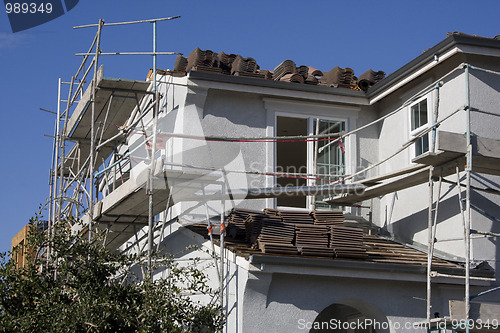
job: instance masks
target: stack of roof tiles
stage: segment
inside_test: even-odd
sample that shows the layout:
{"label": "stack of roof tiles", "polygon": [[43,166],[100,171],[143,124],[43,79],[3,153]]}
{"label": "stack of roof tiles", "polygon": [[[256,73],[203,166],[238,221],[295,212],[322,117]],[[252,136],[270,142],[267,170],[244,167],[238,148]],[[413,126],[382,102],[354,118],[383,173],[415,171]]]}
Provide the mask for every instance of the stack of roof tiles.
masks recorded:
{"label": "stack of roof tiles", "polygon": [[257,73],[262,75],[264,79],[272,80],[273,74],[273,72],[269,70],[265,70],[259,69],[258,68]]}
{"label": "stack of roof tiles", "polygon": [[180,55],[177,55],[174,65],[174,71],[183,72],[184,72],[187,70],[188,62],[187,58],[184,57]]}
{"label": "stack of roof tiles", "polygon": [[334,253],[333,249],[329,248],[329,237],[330,231],[328,226],[324,226],[311,224],[297,224],[296,227],[296,245],[301,254],[305,255],[333,257]]}
{"label": "stack of roof tiles", "polygon": [[264,253],[297,254],[297,248],[293,244],[295,236],[295,228],[293,224],[289,224],[279,221],[277,217],[273,217],[272,219],[266,219],[262,220],[262,225],[261,232],[257,239],[259,248]]}
{"label": "stack of roof tiles", "polygon": [[367,256],[366,250],[363,246],[363,233],[362,229],[350,227],[338,226],[330,226],[330,246],[334,251],[336,257],[347,258],[366,258]]}
{"label": "stack of roof tiles", "polygon": [[331,70],[324,75],[323,81],[327,86],[334,87],[349,87],[355,84],[356,78],[354,75],[354,71],[350,68],[343,69],[337,66]]}
{"label": "stack of roof tiles", "polygon": [[222,69],[218,68],[220,63],[217,54],[210,50],[202,50],[197,47],[194,51],[189,54],[187,61],[186,71],[195,70],[200,70],[217,72],[222,73]]}
{"label": "stack of roof tiles", "polygon": [[238,208],[240,209],[233,209],[230,213],[227,218],[227,224],[226,233],[228,237],[235,238],[245,238],[246,234],[246,229],[245,220],[251,215],[257,215],[262,214],[262,212],[253,210],[244,209]]}
{"label": "stack of roof tiles", "polygon": [[306,211],[278,210],[278,216],[281,216],[284,222],[288,223],[299,224],[314,224],[314,220],[310,213],[311,212]]}
{"label": "stack of roof tiles", "polygon": [[232,63],[233,63],[235,59],[238,55],[234,54],[227,54],[223,52],[219,52],[218,56],[220,63],[219,65],[222,70],[224,74],[231,74]]}
{"label": "stack of roof tiles", "polygon": [[313,211],[311,214],[314,220],[314,223],[320,225],[341,225],[341,227],[344,223],[344,216],[342,211]]}
{"label": "stack of roof tiles", "polygon": [[354,258],[366,258],[366,252],[363,246],[363,229],[344,227],[344,217],[342,211],[317,211],[313,212],[271,209],[266,209],[262,212],[244,209],[233,209],[227,219],[227,235],[235,239],[243,239],[255,249],[259,249],[264,253],[289,254],[298,254],[323,257]]}
{"label": "stack of roof tiles", "polygon": [[288,74],[295,74],[296,72],[296,67],[295,63],[291,60],[285,60],[276,67],[273,71],[273,80],[279,80],[283,77]]}
{"label": "stack of roof tiles", "polygon": [[370,69],[364,73],[359,77],[358,82],[358,86],[365,92],[368,88],[385,78],[385,72],[381,71],[376,72]]}
{"label": "stack of roof tiles", "polygon": [[245,219],[246,241],[255,246],[259,236],[260,236],[264,223],[282,222],[281,218],[276,216],[271,216],[266,214],[260,213],[262,214],[251,214]]}
{"label": "stack of roof tiles", "polygon": [[244,58],[238,55],[237,55],[232,63],[231,68],[231,74],[236,75],[241,75],[252,76],[248,74],[253,74],[253,76],[258,77],[263,77],[262,75],[257,73],[258,66],[254,58]]}
{"label": "stack of roof tiles", "polygon": [[174,72],[188,72],[192,70],[216,72],[229,75],[253,77],[278,81],[301,83],[316,85],[325,85],[331,87],[341,87],[359,90],[366,90],[384,78],[386,74],[382,71],[377,71],[369,70],[362,74],[358,80],[354,75],[354,71],[350,68],[341,68],[337,66],[328,72],[323,72],[312,67],[302,65],[297,67],[293,60],[286,60],[279,64],[273,71],[265,70],[261,70],[259,66],[254,58],[245,58],[236,54],[228,54],[221,52],[217,54],[210,50],[202,50],[197,48],[191,52],[187,58],[179,55],[176,59],[174,66]]}

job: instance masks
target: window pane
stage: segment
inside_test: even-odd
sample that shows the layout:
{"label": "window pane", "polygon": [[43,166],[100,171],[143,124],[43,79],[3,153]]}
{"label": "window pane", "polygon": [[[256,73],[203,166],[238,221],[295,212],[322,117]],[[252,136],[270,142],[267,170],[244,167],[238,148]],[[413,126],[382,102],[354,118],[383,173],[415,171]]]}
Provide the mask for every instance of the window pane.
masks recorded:
{"label": "window pane", "polygon": [[[338,141],[332,144],[331,141],[318,141],[318,153],[316,163],[316,173],[320,175],[321,180],[316,181],[316,185],[325,185],[335,181],[339,180],[341,175],[345,173],[344,167],[345,163],[345,155]],[[318,121],[319,125],[319,130],[318,134],[334,134],[345,130],[345,122],[326,120],[321,119]],[[331,206],[322,202],[320,202],[328,196],[316,196],[316,209],[338,209],[338,207]],[[316,125],[317,119],[313,119],[313,130],[316,134]],[[332,139],[336,137],[332,135]]]}
{"label": "window pane", "polygon": [[[428,122],[428,115],[427,98],[410,107],[411,130],[413,131],[427,124]],[[418,156],[428,151],[429,149],[429,140],[428,135],[424,135],[424,136],[418,139],[415,143],[415,156]]]}
{"label": "window pane", "polygon": [[428,151],[429,149],[429,135],[427,134],[420,138],[415,142],[415,156],[418,156]]}
{"label": "window pane", "polygon": [[419,126],[423,126],[423,125],[427,124],[427,101],[426,99],[419,103],[420,109],[420,122]]}
{"label": "window pane", "polygon": [[415,130],[415,129],[427,124],[428,120],[427,113],[427,99],[425,99],[420,102],[416,104],[411,107],[411,130]]}
{"label": "window pane", "polygon": [[417,119],[418,113],[418,104],[411,107],[411,130],[413,130],[419,126],[417,126],[418,122],[418,117]]}

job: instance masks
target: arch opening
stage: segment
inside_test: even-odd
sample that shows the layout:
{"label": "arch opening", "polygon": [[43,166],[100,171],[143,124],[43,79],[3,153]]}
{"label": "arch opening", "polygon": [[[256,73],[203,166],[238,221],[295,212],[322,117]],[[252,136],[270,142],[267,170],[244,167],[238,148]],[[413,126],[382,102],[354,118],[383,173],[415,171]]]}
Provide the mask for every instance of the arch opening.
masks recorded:
{"label": "arch opening", "polygon": [[387,326],[387,321],[386,317],[382,315],[369,310],[372,306],[368,305],[356,304],[358,302],[344,302],[342,303],[335,303],[322,310],[315,319],[309,332],[312,333],[328,333],[332,332],[339,333],[385,333],[390,331]]}

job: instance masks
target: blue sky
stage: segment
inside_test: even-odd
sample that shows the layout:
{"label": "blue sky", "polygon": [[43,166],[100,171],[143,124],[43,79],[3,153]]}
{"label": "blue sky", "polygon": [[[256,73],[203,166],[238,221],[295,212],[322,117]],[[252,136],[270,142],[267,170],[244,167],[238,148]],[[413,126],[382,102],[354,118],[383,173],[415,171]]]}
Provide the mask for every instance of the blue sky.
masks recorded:
{"label": "blue sky", "polygon": [[[12,33],[5,12],[0,12],[0,113],[3,123],[0,142],[2,187],[0,205],[0,252],[9,251],[11,239],[29,220],[48,197],[48,180],[53,141],[44,134],[53,135],[54,116],[38,109],[56,110],[58,77],[68,82],[79,66],[81,58],[73,54],[87,51],[95,33],[95,28],[74,30],[73,26],[97,23],[100,18],[110,23],[181,15],[181,19],[158,23],[158,50],[182,52],[186,56],[197,47],[255,58],[262,69],[273,69],[284,60],[291,59],[298,65],[307,65],[326,71],[338,66],[352,68],[358,76],[368,69],[383,70],[388,74],[396,70],[445,38],[447,32],[457,31],[489,37],[499,34],[498,15],[500,11],[500,1],[426,1],[337,1],[331,0],[301,1],[296,0],[280,1],[254,1],[136,0],[82,0],[73,10],[55,20],[23,32]],[[152,24],[142,24],[120,27],[104,27],[101,49],[105,52],[128,51],[150,51],[152,47]],[[152,59],[147,56],[101,56],[105,76],[143,80],[152,65]],[[163,56],[158,59],[158,68],[172,68],[175,57]]]}

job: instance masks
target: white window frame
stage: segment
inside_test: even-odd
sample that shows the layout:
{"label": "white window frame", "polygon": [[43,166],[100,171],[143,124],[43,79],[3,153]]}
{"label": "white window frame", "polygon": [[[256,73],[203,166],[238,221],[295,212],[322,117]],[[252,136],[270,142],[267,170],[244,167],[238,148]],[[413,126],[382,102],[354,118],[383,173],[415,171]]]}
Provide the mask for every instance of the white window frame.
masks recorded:
{"label": "white window frame", "polygon": [[[321,115],[314,115],[301,113],[275,112],[274,117],[274,131],[273,136],[276,136],[277,121],[278,117],[289,117],[294,118],[307,119],[307,135],[314,135],[313,131],[314,127],[314,121],[318,119],[331,121],[344,122],[345,126],[345,132],[349,131],[349,118],[330,117]],[[307,154],[306,158],[307,168],[307,173],[312,175],[314,168],[314,158],[313,154],[314,148],[314,141],[309,141],[307,144]],[[349,163],[350,150],[346,146],[345,153],[345,162],[344,169],[345,175],[349,173],[348,169]],[[295,207],[277,206],[277,199],[274,197],[274,208],[295,209],[299,210],[300,208]],[[277,151],[274,147],[273,169],[275,170],[277,158]],[[310,210],[312,209],[310,200],[306,200],[306,206],[305,210]],[[306,183],[309,187],[314,183],[312,179],[308,179]],[[273,179],[274,185],[272,186],[276,186],[276,178]],[[346,142],[344,145],[351,147]]]}
{"label": "white window frame", "polygon": [[[409,136],[408,141],[414,138],[420,133],[424,130],[428,129],[431,125],[432,119],[432,94],[426,94],[426,95],[416,100],[408,106],[408,113],[407,111],[408,119],[408,124]],[[420,103],[425,100],[427,101],[427,123],[424,124],[412,130],[412,108],[416,105]],[[428,143],[427,150],[423,152],[419,155],[416,154],[416,142],[410,146],[409,151],[410,161],[421,155],[427,153],[431,148],[431,142],[430,133],[427,133]]]}
{"label": "white window frame", "polygon": [[[317,118],[336,121],[345,121],[346,131],[352,128],[356,128],[356,120],[362,107],[337,104],[314,102],[307,102],[280,98],[266,97],[262,97],[266,111],[266,135],[270,137],[275,136],[277,120],[278,116],[288,117],[307,118],[313,119]],[[345,150],[345,173],[350,174],[352,170],[356,168],[357,154],[356,142],[357,135],[353,134],[345,138],[344,142]],[[275,172],[276,156],[275,144],[269,141],[266,145],[266,172]],[[313,142],[308,142],[308,147],[307,166],[308,170],[312,170],[312,158]],[[275,187],[275,177],[266,177],[265,187]],[[265,199],[267,207],[277,207],[277,202],[276,198]],[[312,121],[308,121],[308,132],[312,134]],[[311,210],[310,200],[307,201],[306,209]],[[351,211],[348,207],[346,211]],[[312,180],[307,183],[311,184]]]}

